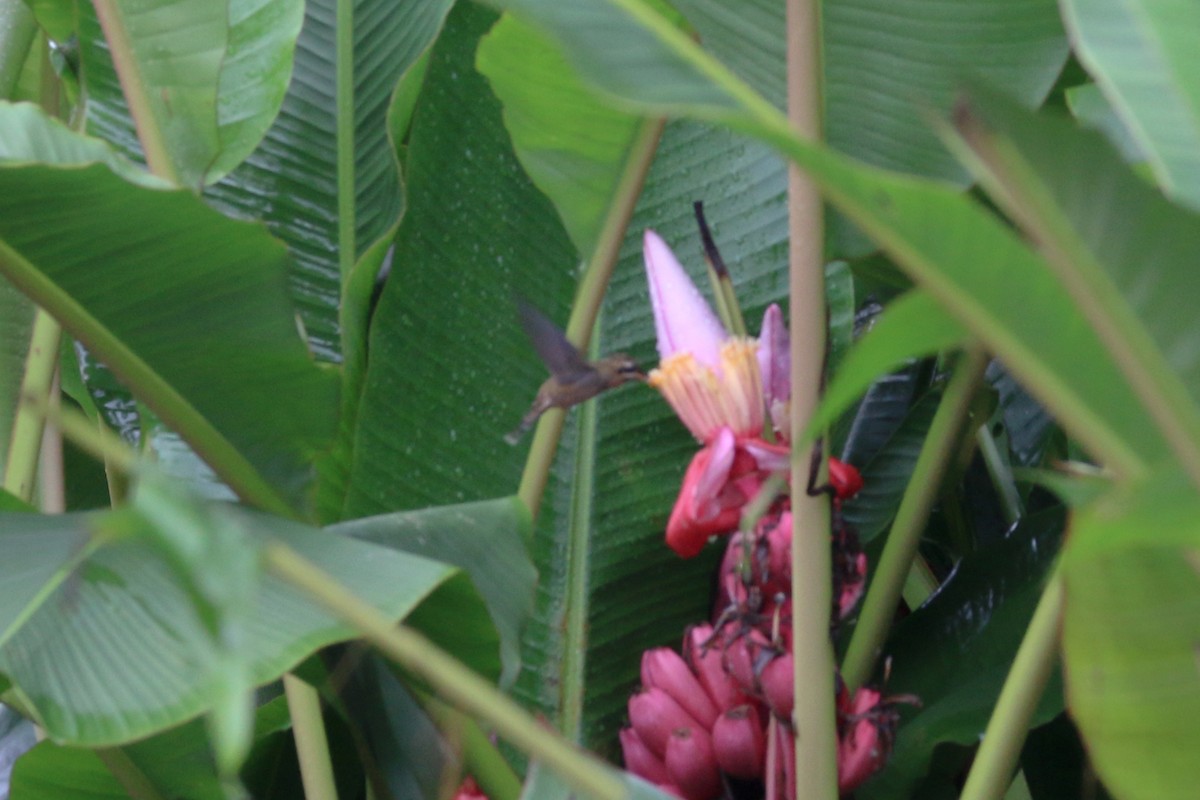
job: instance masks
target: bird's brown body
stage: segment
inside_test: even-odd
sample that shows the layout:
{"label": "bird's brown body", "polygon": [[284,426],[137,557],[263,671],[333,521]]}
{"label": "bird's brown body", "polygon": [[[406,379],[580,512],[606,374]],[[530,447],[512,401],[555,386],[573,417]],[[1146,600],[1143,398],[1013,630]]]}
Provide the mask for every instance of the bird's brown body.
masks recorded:
{"label": "bird's brown body", "polygon": [[543,413],[551,408],[569,408],[630,380],[644,379],[645,375],[634,360],[624,354],[615,354],[593,362],[587,362],[557,326],[529,304],[518,301],[521,322],[541,358],[552,374],[540,387],[533,403],[517,428],[506,436],[507,442],[515,444]]}

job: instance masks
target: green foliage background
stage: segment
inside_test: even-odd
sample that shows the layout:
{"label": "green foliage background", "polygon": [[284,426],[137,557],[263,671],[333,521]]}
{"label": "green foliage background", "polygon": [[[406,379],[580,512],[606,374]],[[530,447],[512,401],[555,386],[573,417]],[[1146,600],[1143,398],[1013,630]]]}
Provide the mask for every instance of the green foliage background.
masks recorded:
{"label": "green foliage background", "polygon": [[[227,752],[249,752],[240,780],[259,796],[284,796],[295,781],[263,777],[290,746],[280,702],[262,692],[252,720],[239,697],[291,669],[326,692],[341,791],[436,792],[448,752],[412,757],[429,721],[331,692],[338,662],[317,649],[356,633],[298,600],[271,612],[281,589],[263,566],[264,541],[287,541],[394,619],[406,617],[572,740],[611,759],[643,649],[677,641],[685,625],[708,616],[716,547],[684,563],[662,546],[662,530],[695,444],[656,394],[636,385],[570,412],[533,521],[516,495],[529,450],[503,443],[545,374],[515,321],[510,296],[525,296],[565,326],[596,314],[588,349],[656,360],[640,252],[642,230],[655,228],[702,280],[690,203],[702,199],[752,330],[769,302],[787,303],[787,163],[803,167],[831,203],[825,247],[833,366],[822,416],[836,452],[865,472],[867,488],[846,510],[877,562],[959,350],[978,348],[995,357],[922,533],[921,574],[905,594],[913,613],[890,631],[891,691],[920,693],[925,706],[905,712],[890,766],[859,793],[870,798],[953,796],[968,753],[984,730],[1044,586],[1064,587],[1060,668],[1029,709],[1035,726],[1071,710],[1060,745],[1075,777],[1093,768],[1114,797],[1187,797],[1200,690],[1192,653],[1199,618],[1194,503],[1200,477],[1194,270],[1200,122],[1193,22],[1179,23],[1168,0],[827,1],[823,6],[824,143],[799,141],[786,126],[783,2],[516,0],[496,4],[315,0],[149,3],[0,0],[0,90],[0,128],[0,440],[5,460],[0,664],[10,700],[54,736],[19,762],[13,798],[86,787],[124,797],[87,747],[109,746],[163,795],[228,796],[241,790],[218,768]],[[72,455],[63,516],[29,514],[13,476],[36,459],[22,395],[31,343],[52,366],[61,348],[34,331],[35,304],[61,324],[63,399],[145,457],[135,468],[113,443],[94,444],[134,487],[116,511],[82,502],[108,485],[97,463]],[[1020,779],[1038,800],[1067,792],[1026,755]],[[405,677],[364,667],[371,696],[406,697]],[[1068,460],[1101,467],[1092,481],[1058,470]],[[196,769],[170,771],[162,749],[188,755]]]}

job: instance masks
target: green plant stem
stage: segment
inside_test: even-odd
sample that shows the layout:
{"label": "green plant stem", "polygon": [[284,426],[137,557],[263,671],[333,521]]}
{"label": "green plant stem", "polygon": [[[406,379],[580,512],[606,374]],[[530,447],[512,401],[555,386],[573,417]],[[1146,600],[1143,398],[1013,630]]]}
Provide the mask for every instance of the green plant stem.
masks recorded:
{"label": "green plant stem", "polygon": [[135,123],[139,140],[151,171],[156,175],[178,185],[179,176],[167,143],[164,131],[155,116],[141,72],[135,58],[124,16],[117,0],[94,0],[93,4],[99,21],[131,115]]}
{"label": "green plant stem", "polygon": [[443,703],[435,697],[418,691],[417,696],[422,706],[440,728],[454,730],[458,735],[458,744],[463,757],[464,765],[489,800],[518,800],[522,791],[522,782],[481,727],[470,717]]}
{"label": "green plant stem", "polygon": [[4,489],[27,502],[31,502],[34,482],[45,424],[45,410],[54,382],[61,328],[49,314],[40,309],[35,314],[27,359],[25,365],[20,394],[22,400],[16,411],[4,473]]}
{"label": "green plant stem", "polygon": [[979,451],[998,497],[1000,499],[1006,522],[1011,525],[1021,517],[1022,510],[1020,496],[1012,478],[1012,474],[993,435],[987,426],[981,426],[976,435]]}
{"label": "green plant stem", "polygon": [[1042,595],[1004,684],[962,792],[960,800],[998,800],[1003,797],[1012,779],[1030,722],[1043,693],[1057,656],[1063,603],[1062,577],[1055,571]]}
{"label": "green plant stem", "polygon": [[51,405],[45,412],[49,420],[58,426],[65,437],[79,448],[110,465],[114,472],[127,476],[135,470],[137,465],[137,457],[131,448],[120,436],[104,425],[96,425],[81,412],[71,407],[57,409]]}
{"label": "green plant stem", "polygon": [[[566,331],[567,338],[582,351],[586,351],[590,335],[595,325],[604,293],[618,258],[628,225],[658,144],[664,124],[663,119],[648,119],[642,124],[630,149],[630,154],[593,252],[581,280]],[[552,409],[542,415],[536,428],[517,494],[529,509],[535,525],[565,418],[565,411]]]}
{"label": "green plant stem", "polygon": [[[61,430],[54,426],[44,426],[39,455],[38,486],[39,501],[38,505],[40,512],[47,514],[60,514],[66,511],[65,467],[63,454]],[[60,384],[57,368],[49,395],[49,405],[53,412],[60,407]]]}
{"label": "green plant stem", "polygon": [[921,450],[869,587],[860,616],[842,666],[842,677],[851,691],[861,686],[870,676],[892,620],[906,579],[916,555],[918,543],[951,456],[959,450],[957,441],[987,363],[987,356],[980,348],[971,348],[960,357]]}
{"label": "green plant stem", "polygon": [[[339,281],[344,292],[347,287],[357,258],[356,217],[354,114],[355,104],[353,67],[354,63],[354,5],[352,0],[338,0],[336,4],[336,32],[335,55],[338,236]],[[332,764],[318,692],[289,673],[283,678],[301,772],[307,800],[334,800],[337,796]]]}
{"label": "green plant stem", "polygon": [[[813,800],[831,800],[837,796],[834,655],[828,628],[832,600],[829,502],[825,496],[808,495],[810,451],[794,446],[791,454],[792,540],[792,573],[794,678],[795,771],[797,791],[804,787],[804,796]],[[824,206],[815,183],[794,165],[789,165],[789,307],[791,390],[790,426],[792,442],[806,427],[816,408],[823,379],[827,334],[823,257]],[[787,91],[788,123],[802,139],[820,141],[822,134],[820,3],[816,0],[787,0]]]}
{"label": "green plant stem", "polygon": [[292,724],[306,800],[336,800],[337,795],[322,716],[320,699],[316,689],[290,674],[284,674],[283,683]]}
{"label": "green plant stem", "polygon": [[11,99],[23,68],[27,61],[37,28],[33,13],[23,0],[0,0],[0,98]]}
{"label": "green plant stem", "polygon": [[[597,409],[595,403],[587,403],[579,410],[579,433],[575,458],[573,483],[576,488],[572,493],[569,516],[569,534],[567,538],[567,569],[562,600],[564,604],[564,620],[561,630],[562,663],[559,669],[561,705],[557,722],[558,730],[572,741],[581,741],[587,685],[586,681],[588,621],[590,611],[591,553],[587,540],[594,511],[595,468]],[[595,357],[595,341],[590,354]]]}
{"label": "green plant stem", "polygon": [[[967,108],[955,115],[959,134],[972,155],[964,159],[993,198],[1037,247],[1106,349],[1196,488],[1200,490],[1200,413],[1188,389],[1098,257],[1035,170],[1015,146],[993,132]],[[1145,470],[1133,472],[1110,464],[1127,478],[1138,478]],[[965,148],[951,146],[961,154]]]}
{"label": "green plant stem", "polygon": [[236,447],[172,385],[73,298],[64,294],[56,284],[5,242],[0,241],[0,272],[16,287],[72,330],[88,330],[88,344],[125,384],[139,387],[139,397],[157,410],[161,420],[172,429],[182,434],[201,457],[247,504],[294,520],[299,516]]}
{"label": "green plant stem", "polygon": [[137,456],[122,438],[106,426],[101,419],[90,420],[81,412],[72,407],[62,408],[60,403],[51,402],[44,405],[44,412],[47,420],[57,426],[60,433],[78,447],[103,462],[112,505],[116,507],[124,501],[129,478],[137,467]]}
{"label": "green plant stem", "polygon": [[388,658],[425,683],[447,702],[492,726],[498,734],[558,774],[576,791],[601,800],[619,800],[625,796],[624,784],[611,768],[593,756],[579,750],[530,716],[511,699],[420,634],[404,626],[397,626],[386,616],[354,595],[317,567],[277,541],[264,547],[264,562],[270,570],[303,591],[359,631]]}
{"label": "green plant stem", "polygon": [[98,748],[93,751],[133,800],[167,800],[154,784],[121,748],[113,747],[109,748]]}

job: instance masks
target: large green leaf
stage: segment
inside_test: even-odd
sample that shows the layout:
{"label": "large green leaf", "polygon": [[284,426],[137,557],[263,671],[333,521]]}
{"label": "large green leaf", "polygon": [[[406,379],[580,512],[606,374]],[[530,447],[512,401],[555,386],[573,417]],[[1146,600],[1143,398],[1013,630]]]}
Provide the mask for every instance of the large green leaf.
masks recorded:
{"label": "large green leaf", "polygon": [[[262,220],[287,243],[297,262],[291,273],[292,292],[316,352],[325,359],[339,360],[343,345],[338,311],[343,281],[349,280],[349,266],[395,224],[403,206],[393,148],[387,139],[386,112],[395,82],[418,58],[433,39],[450,4],[449,0],[398,4],[377,0],[359,0],[351,16],[353,35],[339,39],[336,23],[337,4],[331,0],[304,3],[303,23],[295,49],[293,73],[273,122],[259,145],[234,172],[206,191],[207,196],[229,212]],[[83,5],[80,18],[80,37],[88,95],[88,127],[134,157],[142,156],[121,88],[90,4]],[[345,65],[354,72],[341,99],[345,106],[344,119],[353,123],[339,135],[338,47],[346,54]],[[273,4],[244,0],[230,17],[256,9],[268,14]],[[258,14],[231,32],[235,39],[259,25]],[[372,274],[354,297],[356,306],[366,305]],[[359,318],[352,339],[361,337]]]}
{"label": "large green leaf", "polygon": [[[220,147],[215,162],[207,167],[203,177],[207,183],[216,180],[238,165],[256,148],[279,111],[291,77],[293,54],[304,17],[305,3],[298,0],[233,0],[227,7],[228,42],[218,80],[217,119]],[[198,0],[192,5],[205,5],[204,0]]]}
{"label": "large green leaf", "polygon": [[30,54],[35,51],[31,48],[37,28],[34,15],[22,0],[0,4],[0,99],[12,99],[15,95],[21,74]]}
{"label": "large green leaf", "polygon": [[[324,462],[317,505],[322,519],[339,518],[350,456],[346,442],[353,427],[365,344],[366,310],[381,252],[367,250],[393,229],[403,206],[395,155],[384,123],[392,88],[432,41],[450,4],[447,0],[399,4],[376,0],[355,3],[345,35],[339,37],[336,21],[337,3],[323,0],[305,4],[305,16],[296,51],[294,73],[279,114],[260,145],[236,170],[206,191],[206,198],[231,215],[260,219],[286,243],[294,259],[288,270],[289,289],[314,354],[326,361],[346,360],[340,437],[331,457]],[[123,95],[89,3],[81,11],[80,35],[89,96],[88,126],[137,158],[141,155]],[[185,467],[189,460],[170,436],[147,424],[147,438],[178,454]],[[348,78],[339,92],[339,70]]]}
{"label": "large green leaf", "polygon": [[504,106],[504,121],[522,165],[533,181],[556,205],[579,253],[590,255],[612,203],[632,142],[639,129],[639,118],[606,105],[581,83],[566,60],[537,30],[511,17],[502,18],[480,42],[477,65]]}
{"label": "large green leaf", "polygon": [[[167,797],[186,797],[190,800],[225,800],[231,796],[230,786],[222,784],[212,759],[206,729],[199,719],[120,748],[103,752],[44,741],[20,758],[13,769],[10,796],[14,800],[50,800],[63,797],[125,800],[131,795],[107,766],[129,764],[142,773],[152,786]],[[278,769],[278,740],[282,731],[290,738],[290,723],[284,697],[278,697],[257,708],[255,723],[255,749],[243,774],[252,778],[263,772],[274,774],[277,783],[282,783],[287,772]],[[263,790],[263,786],[253,785],[251,789]],[[263,797],[264,793],[255,792],[254,797]]]}
{"label": "large green leaf", "polygon": [[213,162],[220,148],[216,110],[220,72],[228,41],[225,8],[220,4],[186,0],[157,8],[152,5],[108,2],[95,7],[117,75],[127,91],[126,101],[139,126],[139,135],[148,160],[158,174],[183,186],[200,187],[206,167]]}
{"label": "large green leaf", "polygon": [[[10,797],[14,800],[50,800],[67,796],[87,800],[128,800],[130,793],[114,775],[96,751],[84,748],[60,746],[48,741],[43,741],[21,757],[13,767]],[[176,773],[170,785],[158,788],[187,790],[187,796],[196,800],[223,800],[228,796],[221,791],[214,775],[203,783],[181,779]],[[165,759],[163,764],[169,768],[178,768],[178,763]]]}
{"label": "large green leaf", "polygon": [[[925,121],[929,112],[948,109],[958,82],[966,75],[981,75],[1032,104],[1046,97],[1068,53],[1056,3],[1051,0],[984,0],[948,5],[936,0],[831,0],[822,4],[822,48],[825,137],[833,149],[875,165],[919,175],[947,179],[964,186],[969,177],[937,140]],[[778,0],[756,0],[733,5],[715,0],[682,0],[676,4],[699,33],[704,48],[780,109],[785,97],[785,35],[784,4]],[[865,249],[861,238],[846,230],[844,217],[831,216],[832,252],[852,255]]]}
{"label": "large green leaf", "polygon": [[1200,207],[1200,52],[1194,45],[1200,26],[1187,0],[1107,0],[1083,2],[1063,0],[1063,14],[1077,54],[1101,88],[1151,162],[1157,178],[1168,194],[1194,208]]}
{"label": "large green leaf", "polygon": [[74,31],[74,19],[75,3],[71,0],[22,0],[33,12],[38,24],[47,34],[50,39],[58,43],[65,43]]}
{"label": "large green leaf", "polygon": [[[1125,380],[1138,386],[1138,399],[1148,408],[1157,408],[1156,421],[1166,436],[1200,438],[1200,334],[1193,322],[1191,298],[1200,293],[1200,280],[1191,264],[1200,244],[1200,215],[1168,202],[1159,192],[1139,179],[1098,132],[1079,130],[1067,120],[1049,113],[1033,115],[995,93],[976,90],[958,116],[959,131],[975,156],[986,188],[1042,249],[1079,306],[1088,310],[1088,321],[1120,359]],[[1164,428],[1164,413],[1173,417],[1175,429]]]}
{"label": "large green leaf", "polygon": [[[573,269],[579,257],[559,223],[555,209],[523,175],[502,124],[499,107],[474,66],[476,43],[496,19],[493,14],[469,5],[457,6],[433,51],[408,142],[409,207],[397,241],[393,273],[375,313],[370,360],[346,513],[350,517],[441,503],[453,503],[512,493],[520,478],[522,451],[505,445],[502,435],[518,421],[545,374],[508,304],[496,301],[518,291],[556,319],[563,319],[574,288]],[[536,615],[529,636],[550,627],[562,630],[562,582],[555,577],[566,570],[565,551],[566,508],[553,499],[542,510],[534,560],[541,574]],[[563,640],[557,636],[546,644],[524,648],[523,694],[556,717],[560,704],[551,698],[562,677],[541,667],[547,659],[562,660]],[[570,484],[570,474],[554,476],[550,492],[557,497],[559,482]]]}
{"label": "large green leaf", "polygon": [[[921,116],[930,109],[948,108],[958,81],[966,74],[982,75],[1035,103],[1049,91],[1068,52],[1055,2],[987,0],[948,6],[935,0],[833,0],[823,5],[823,48],[827,139],[835,149],[884,167],[966,182],[966,173],[939,144]],[[783,108],[785,94],[784,4],[775,0],[757,0],[732,6],[712,0],[683,0],[676,4],[700,34],[705,48],[778,107]]]}
{"label": "large green leaf", "polygon": [[[410,204],[397,244],[395,270],[377,309],[348,517],[511,493],[520,479],[522,449],[505,446],[502,436],[520,418],[545,374],[508,304],[495,301],[515,290],[561,321],[574,291],[577,254],[559,224],[555,210],[522,175],[489,88],[473,69],[475,43],[495,18],[468,5],[454,11],[431,59],[424,92],[418,103],[408,151]],[[534,619],[528,629],[518,690],[524,699],[558,720],[569,705],[576,736],[584,699],[608,721],[585,739],[607,746],[636,676],[640,648],[678,639],[684,624],[702,614],[708,600],[694,589],[708,567],[702,562],[679,563],[662,544],[662,527],[693,444],[659,397],[635,385],[603,398],[597,452],[570,426],[539,519],[533,554],[541,577]],[[783,184],[779,161],[760,147],[747,147],[729,133],[693,124],[668,126],[621,259],[595,346],[604,350],[625,349],[649,364],[654,350],[640,252],[640,228],[653,225],[676,243],[699,276],[702,264],[690,202],[705,198],[711,223],[750,305],[758,310],[785,290],[778,268],[783,260],[784,209],[761,206]],[[750,236],[727,237],[726,224],[745,217]],[[733,163],[733,171],[713,169],[713,163]],[[594,665],[586,655],[594,650],[604,656]]]}
{"label": "large green leaf", "polygon": [[835,0],[823,5],[826,137],[832,148],[871,164],[923,176],[943,178],[965,185],[969,176],[939,144],[927,123],[928,113],[948,110],[959,82],[967,75],[979,76],[1002,87],[1031,104],[1040,102],[1049,92],[1068,52],[1056,3],[1045,0],[988,0],[947,5],[939,0]]}
{"label": "large green leaf", "polygon": [[394,88],[403,75],[409,77],[437,34],[451,4],[450,0],[396,3],[385,0],[363,0],[350,4],[350,31],[337,25],[338,3],[328,0],[306,3],[304,24],[297,47],[293,79],[277,119],[258,149],[233,173],[207,191],[207,197],[232,214],[260,219],[287,244],[295,260],[289,275],[291,292],[317,358],[343,362],[343,401],[337,446],[322,464],[317,507],[322,520],[340,520],[350,468],[352,442],[366,352],[369,309],[375,277],[384,253],[379,243],[392,235],[405,205],[394,146],[388,135],[387,113]]}
{"label": "large green leaf", "polygon": [[[432,42],[450,5],[449,0],[396,3],[383,0],[361,0],[352,4],[352,36],[338,37],[336,0],[318,0],[305,4],[305,16],[296,51],[293,78],[277,118],[260,145],[242,165],[206,195],[233,213],[262,220],[288,245],[296,262],[291,274],[292,291],[315,352],[325,360],[360,359],[360,352],[343,352],[346,344],[356,351],[365,345],[364,311],[378,259],[371,264],[364,285],[356,285],[353,295],[343,299],[351,269],[371,246],[393,229],[404,207],[394,148],[388,137],[386,114],[395,84]],[[338,92],[339,47],[352,74],[341,97]],[[359,316],[347,322],[338,315],[342,301]],[[339,131],[339,113],[346,128]]]}
{"label": "large green leaf", "polygon": [[[579,256],[566,243],[546,203],[516,176],[507,141],[489,132],[499,118],[465,57],[452,58],[453,47],[470,51],[473,40],[457,28],[472,11],[457,11],[433,55],[408,149],[411,204],[398,241],[394,274],[378,310],[348,511],[351,516],[511,492],[519,465],[498,437],[515,422],[543,374],[504,305],[494,301],[516,288],[560,321],[572,288],[568,268]],[[636,671],[639,648],[677,638],[685,621],[704,616],[706,601],[693,589],[705,563],[678,564],[658,538],[693,445],[659,400],[635,386],[602,399],[596,420],[567,435],[542,513],[535,555],[543,583],[518,688],[527,699],[560,718],[574,736],[596,745],[610,744]],[[643,359],[653,353],[638,243],[641,226],[653,226],[678,247],[685,262],[700,265],[689,205],[695,198],[709,201],[709,217],[752,309],[783,295],[786,236],[782,162],[763,147],[706,125],[668,124],[614,277],[596,347],[601,351],[624,349]],[[673,83],[660,80],[658,34],[633,26],[608,4],[538,6],[542,31],[574,37],[565,52],[572,66],[607,90],[661,113],[713,101],[698,114],[745,120],[727,83],[710,84],[684,45],[665,56]],[[923,237],[917,251],[964,270],[984,262],[1002,270],[1020,245],[968,205],[985,230],[976,250],[973,219],[958,222],[959,235],[946,237],[943,206],[908,224]],[[1060,295],[1040,310],[1042,320],[1056,329],[1068,308]],[[1029,299],[1010,297],[1010,323],[1027,318]],[[881,198],[877,184],[864,185],[858,201],[870,207]],[[1080,369],[1078,340],[1055,355]],[[945,205],[966,204],[949,191],[930,188]],[[1043,334],[1029,334],[1026,354],[1041,353]],[[1140,440],[1144,419],[1135,413],[1128,438]],[[908,195],[901,205],[921,210],[925,199]],[[1116,401],[1105,408],[1120,416],[1129,407]],[[979,320],[974,306],[955,316]],[[592,13],[594,26],[570,15]],[[927,187],[903,185],[912,195]]]}
{"label": "large green leaf", "polygon": [[1089,127],[1101,131],[1120,152],[1125,160],[1131,163],[1144,162],[1146,159],[1139,145],[1096,84],[1090,83],[1068,89],[1064,94],[1070,111],[1076,118]]}
{"label": "large green leaf", "polygon": [[0,102],[0,162],[16,165],[42,162],[54,164],[75,165],[102,163],[130,182],[153,188],[170,188],[169,184],[151,175],[115,151],[111,145],[99,139],[79,135],[59,121],[49,117],[39,107],[29,103],[16,103]]}
{"label": "large green leaf", "polygon": [[[329,443],[336,414],[335,378],[318,370],[297,335],[285,285],[286,251],[258,225],[233,221],[214,212],[190,192],[157,190],[132,185],[101,164],[86,165],[77,151],[63,151],[60,165],[6,164],[0,170],[0,271],[103,359],[137,395],[178,431],[241,496],[277,509],[285,508],[280,496],[299,506],[316,452]],[[30,148],[26,160],[61,157],[52,143],[62,136],[60,126],[39,116],[22,115],[22,107],[0,107],[5,128],[25,129]],[[63,213],[63,209],[87,209],[87,213]]]}
{"label": "large green leaf", "polygon": [[[15,764],[11,775],[10,796],[14,800],[47,800],[66,796],[96,800],[128,800],[129,794],[94,750],[61,746],[49,741],[43,741],[22,756]],[[190,792],[189,796],[201,800],[221,800],[222,794],[213,791],[213,785],[200,786],[180,781]],[[165,761],[170,768],[177,768],[177,764]]]}
{"label": "large green leaf", "polygon": [[682,113],[718,120],[774,144],[806,170],[830,200],[880,245],[1009,366],[1080,440],[1112,463],[1132,467],[1157,460],[1166,449],[1161,436],[1146,436],[1146,419],[1099,342],[1055,280],[1047,274],[1044,262],[974,202],[943,185],[890,174],[854,164],[814,144],[797,140],[780,113],[648,8],[631,0],[590,3],[514,0],[506,5],[550,30],[571,61],[591,81],[638,107]]}
{"label": "large green leaf", "polygon": [[529,531],[528,510],[515,498],[496,500],[364,518],[331,526],[328,531],[433,559],[461,568],[470,576],[488,606],[494,625],[501,638],[502,654],[505,664],[502,682],[509,683],[515,678],[520,661],[519,645],[520,631],[531,610],[537,575],[525,549]]}
{"label": "large green leaf", "polygon": [[277,112],[290,76],[292,52],[303,14],[302,1],[237,0],[226,4],[197,0],[184,0],[164,5],[106,2],[96,7],[107,41],[107,53],[115,63],[128,103],[138,121],[142,142],[161,173],[195,189],[220,177],[242,161],[257,144]]}
{"label": "large green leaf", "polygon": [[[963,559],[952,576],[927,603],[895,627],[883,651],[891,660],[891,674],[886,693],[912,693],[921,699],[920,709],[906,711],[897,733],[894,752],[885,770],[860,791],[860,795],[871,800],[910,798],[913,787],[927,771],[934,748],[945,741],[971,745],[982,735],[1010,665],[1039,598],[1046,577],[1057,556],[1063,534],[1064,514],[1059,508],[1028,517],[1005,538]],[[1054,684],[1040,702],[1037,725],[1062,711],[1061,692]]]}
{"label": "large green leaf", "polygon": [[1200,638],[1200,572],[1197,567],[1200,550],[1200,499],[1182,475],[1166,472],[1139,486],[1126,487],[1097,501],[1077,515],[1064,557],[1065,605],[1063,624],[1063,651],[1068,703],[1102,779],[1118,798],[1186,798],[1195,794],[1194,754],[1200,745],[1200,734],[1194,721],[1200,713],[1200,675],[1196,668],[1196,643]]}
{"label": "large green leaf", "polygon": [[83,557],[88,535],[78,528],[65,528],[54,517],[26,514],[20,527],[3,531],[5,569],[0,596],[0,645],[8,640],[13,634],[45,600],[47,595],[60,585]]}
{"label": "large green leaf", "polygon": [[[41,518],[23,514],[0,514],[0,536],[18,542],[47,528],[59,539],[102,532],[108,543],[87,557],[66,582],[50,579],[38,596],[40,603],[0,649],[0,670],[11,680],[26,709],[58,740],[87,745],[112,744],[137,738],[217,706],[230,663],[219,650],[235,643],[233,655],[253,686],[272,680],[321,646],[352,637],[355,632],[296,589],[268,574],[250,575],[233,594],[228,588],[245,556],[267,540],[286,543],[367,601],[395,618],[407,616],[432,595],[429,606],[450,605],[465,622],[482,614],[461,574],[446,565],[219,504],[210,506],[139,502],[135,511]],[[458,643],[452,632],[427,628],[436,639],[453,644],[458,655],[485,669],[496,663],[496,640],[485,635],[470,643]],[[43,573],[70,565],[63,552],[42,550]],[[5,571],[15,577],[22,565],[5,563]]]}
{"label": "large green leaf", "polygon": [[513,290],[525,295],[552,317],[559,318],[570,294],[576,257],[549,202],[524,178],[504,132],[497,105],[473,66],[475,43],[495,18],[488,12],[468,5],[455,7],[433,51],[408,144],[408,208],[396,242],[392,272],[375,311],[370,343],[370,356],[355,446],[355,458],[344,516],[348,518],[512,494],[520,475],[520,453],[504,443],[503,436],[519,418],[544,375],[507,301]]}
{"label": "large green leaf", "polygon": [[853,527],[864,542],[868,542],[884,532],[894,517],[913,474],[913,469],[940,403],[941,391],[933,389],[928,391],[915,401],[887,441],[867,459],[855,462],[863,478],[863,487],[855,497],[845,502],[843,512],[846,521]]}
{"label": "large green leaf", "polygon": [[[966,175],[937,141],[922,118],[931,109],[948,107],[958,81],[966,74],[986,73],[989,79],[1031,102],[1038,102],[1050,89],[1068,51],[1055,4],[1046,0],[1016,3],[994,0],[959,5],[950,10],[937,1],[844,0],[823,5],[826,136],[835,149],[886,167],[966,182]],[[781,108],[784,95],[784,8],[778,0],[758,0],[733,6],[711,0],[686,0],[676,4],[699,34],[705,48],[766,98]],[[627,29],[619,38],[609,37],[608,54],[572,47],[567,56],[573,63],[582,58],[639,64],[643,56]],[[835,221],[834,253],[861,251],[861,238],[850,236]],[[623,97],[629,75],[608,89]],[[570,25],[570,16],[556,13],[556,18]],[[689,101],[701,96],[692,91]]]}

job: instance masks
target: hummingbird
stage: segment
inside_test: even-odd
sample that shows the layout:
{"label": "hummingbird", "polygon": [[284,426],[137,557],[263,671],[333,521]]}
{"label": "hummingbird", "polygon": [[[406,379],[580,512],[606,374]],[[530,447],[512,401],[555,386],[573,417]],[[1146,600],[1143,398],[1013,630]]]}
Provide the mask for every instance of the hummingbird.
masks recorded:
{"label": "hummingbird", "polygon": [[551,373],[551,377],[542,384],[530,408],[517,428],[505,436],[505,441],[515,445],[544,412],[551,408],[569,408],[630,380],[645,380],[645,374],[633,359],[622,353],[610,355],[593,362],[586,361],[577,348],[570,343],[561,329],[528,302],[517,297],[516,302],[521,323],[539,356]]}

